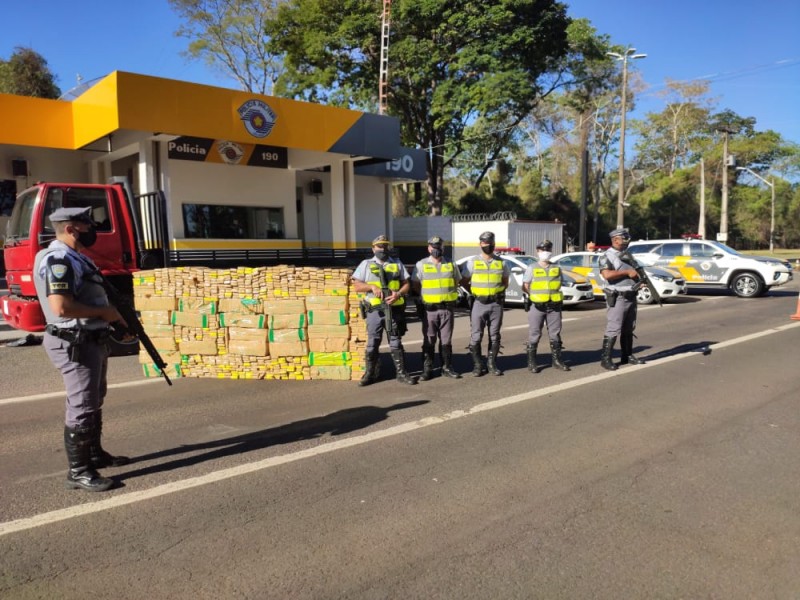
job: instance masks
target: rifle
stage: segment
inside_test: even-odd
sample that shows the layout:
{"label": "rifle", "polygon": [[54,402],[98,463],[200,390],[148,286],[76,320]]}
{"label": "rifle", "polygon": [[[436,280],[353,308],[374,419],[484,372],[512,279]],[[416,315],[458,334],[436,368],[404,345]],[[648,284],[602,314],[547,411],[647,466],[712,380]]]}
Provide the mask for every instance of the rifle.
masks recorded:
{"label": "rifle", "polygon": [[[630,252],[626,250],[620,254],[620,259],[625,262],[631,265],[638,274],[640,285],[645,285],[649,290],[654,299],[658,304],[659,306],[663,306],[662,298],[661,298],[652,282],[646,272],[645,268],[634,258]],[[637,285],[634,289],[638,289]]]}
{"label": "rifle", "polygon": [[388,337],[399,337],[399,331],[392,314],[392,306],[386,303],[386,298],[392,293],[388,286],[385,272],[382,265],[378,264],[380,284],[382,294],[381,303],[378,307],[383,313],[384,326]]}
{"label": "rifle", "polygon": [[170,387],[172,383],[166,371],[167,364],[160,355],[147,334],[136,313],[134,308],[128,299],[116,289],[114,285],[104,277],[100,271],[96,270],[94,274],[97,278],[97,282],[100,283],[106,292],[110,302],[118,311],[127,323],[127,329],[130,334],[136,336]]}

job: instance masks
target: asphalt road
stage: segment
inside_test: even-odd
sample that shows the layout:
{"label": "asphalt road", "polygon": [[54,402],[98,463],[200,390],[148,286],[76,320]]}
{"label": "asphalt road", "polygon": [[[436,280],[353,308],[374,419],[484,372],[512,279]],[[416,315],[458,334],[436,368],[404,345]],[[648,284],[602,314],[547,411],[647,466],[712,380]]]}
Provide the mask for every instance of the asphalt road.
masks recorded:
{"label": "asphalt road", "polygon": [[[412,387],[388,380],[365,389],[348,382],[293,382],[177,380],[173,386],[141,379],[135,358],[113,359],[106,413],[106,448],[136,458],[130,466],[105,471],[119,483],[114,491],[98,495],[62,489],[65,462],[61,439],[63,399],[60,382],[39,346],[0,349],[0,461],[0,598],[503,598],[797,598],[800,591],[800,427],[799,372],[795,358],[799,323],[789,321],[799,298],[797,283],[761,299],[744,300],[720,293],[682,298],[672,305],[641,309],[635,349],[649,364],[608,373],[598,366],[605,311],[597,304],[565,312],[564,340],[571,373],[546,369],[535,376],[524,371],[525,314],[517,308],[505,312],[503,377],[438,379]],[[413,325],[407,342],[412,366],[420,364],[419,338]],[[466,346],[467,322],[459,318],[455,348]],[[470,364],[463,354],[455,363],[464,372]]]}

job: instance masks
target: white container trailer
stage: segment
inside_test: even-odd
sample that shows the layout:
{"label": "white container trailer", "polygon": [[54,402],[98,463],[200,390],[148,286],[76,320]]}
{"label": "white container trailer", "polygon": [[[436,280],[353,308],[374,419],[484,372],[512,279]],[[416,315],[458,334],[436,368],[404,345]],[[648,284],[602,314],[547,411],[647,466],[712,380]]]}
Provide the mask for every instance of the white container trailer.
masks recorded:
{"label": "white container trailer", "polygon": [[452,251],[452,231],[451,216],[433,216],[429,217],[411,217],[393,218],[392,242],[397,249],[401,260],[407,264],[413,264],[427,255],[427,240],[436,235],[440,236],[445,242],[445,252],[449,255]]}
{"label": "white container trailer", "polygon": [[479,235],[485,231],[492,231],[495,235],[495,244],[497,249],[516,249],[526,254],[533,254],[538,243],[546,239],[553,242],[554,254],[563,251],[563,223],[547,222],[522,221],[514,219],[492,220],[455,220],[461,218],[455,217],[453,222],[454,256],[455,260],[475,254],[479,251]]}
{"label": "white container trailer", "polygon": [[533,254],[538,243],[546,239],[553,242],[554,254],[564,251],[563,232],[564,223],[516,220],[514,213],[498,213],[492,215],[480,214],[428,217],[398,218],[393,219],[393,243],[397,247],[401,260],[407,264],[414,263],[425,255],[428,239],[435,234],[445,239],[447,255],[452,255],[454,260],[479,253],[479,235],[485,231],[492,231],[495,235],[496,249],[517,248],[528,254]]}

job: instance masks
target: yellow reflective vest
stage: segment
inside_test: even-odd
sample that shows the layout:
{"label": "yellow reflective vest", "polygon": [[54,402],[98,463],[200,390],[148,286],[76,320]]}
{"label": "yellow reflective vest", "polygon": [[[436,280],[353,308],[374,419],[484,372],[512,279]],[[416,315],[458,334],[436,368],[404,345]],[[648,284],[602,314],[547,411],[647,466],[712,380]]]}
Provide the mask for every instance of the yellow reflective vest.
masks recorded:
{"label": "yellow reflective vest", "polygon": [[[388,288],[392,292],[397,292],[400,288],[402,266],[394,262],[388,262],[382,266],[384,273]],[[381,287],[381,277],[380,275],[381,265],[373,261],[369,263],[369,267],[367,277],[365,283]],[[379,298],[371,294],[368,299],[370,306],[379,306],[383,301]],[[401,295],[392,305],[394,307],[404,307],[405,301]]]}
{"label": "yellow reflective vest", "polygon": [[[456,274],[457,270],[453,262],[442,262],[438,265],[432,262],[426,262],[422,264],[422,270],[418,272],[421,286],[421,293],[423,302],[429,304],[437,304],[445,302],[455,302],[458,298]],[[460,274],[458,278],[460,281]]]}
{"label": "yellow reflective vest", "polygon": [[495,295],[501,293],[504,289],[502,281],[503,277],[503,261],[499,259],[494,259],[488,262],[481,259],[475,259],[473,263],[473,269],[470,286],[474,296],[479,297],[485,297]]}
{"label": "yellow reflective vest", "polygon": [[529,297],[532,303],[560,302],[564,299],[561,290],[561,268],[553,265],[546,268],[539,266],[532,267],[532,279],[529,285]]}

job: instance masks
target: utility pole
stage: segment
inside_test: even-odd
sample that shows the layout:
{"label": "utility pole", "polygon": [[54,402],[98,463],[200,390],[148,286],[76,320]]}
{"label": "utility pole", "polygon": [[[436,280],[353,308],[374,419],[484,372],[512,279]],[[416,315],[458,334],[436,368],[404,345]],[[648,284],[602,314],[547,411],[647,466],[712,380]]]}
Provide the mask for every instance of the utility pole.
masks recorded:
{"label": "utility pole", "polygon": [[622,227],[624,223],[624,203],[625,199],[624,178],[625,144],[626,110],[627,86],[627,67],[628,59],[636,59],[645,58],[648,54],[635,54],[636,49],[628,47],[623,54],[612,52],[606,52],[606,54],[622,62],[623,68],[623,73],[621,97],[620,149],[618,182],[617,226]]}
{"label": "utility pole", "polygon": [[383,0],[383,9],[381,35],[381,47],[379,71],[379,108],[378,113],[382,115],[386,114],[388,103],[388,60],[389,38],[391,10],[391,0]]}
{"label": "utility pole", "polygon": [[775,218],[775,193],[774,176],[771,181],[770,181],[762,177],[752,170],[746,167],[736,167],[737,170],[742,171],[746,171],[763,182],[771,188],[771,218],[770,223],[769,246],[770,253],[774,252],[774,240]]}
{"label": "utility pole", "polygon": [[697,232],[703,240],[706,236],[705,213],[705,175],[704,160],[702,157],[700,160],[700,212]]}
{"label": "utility pole", "polygon": [[716,130],[723,133],[723,161],[722,184],[721,214],[720,229],[716,240],[727,244],[728,238],[728,168],[729,164],[728,145],[728,135],[735,131],[725,128],[719,128]]}

